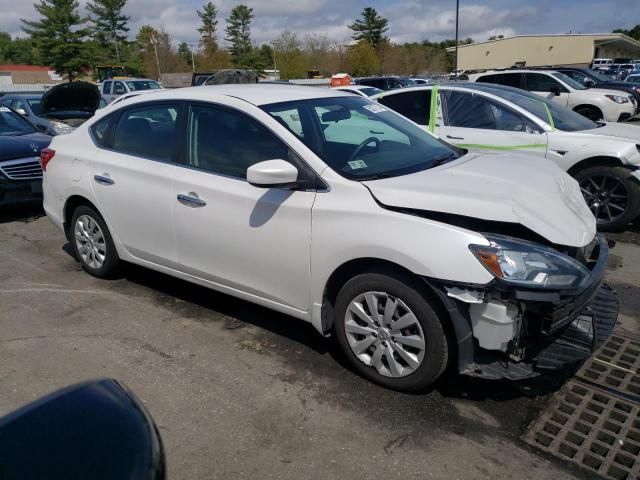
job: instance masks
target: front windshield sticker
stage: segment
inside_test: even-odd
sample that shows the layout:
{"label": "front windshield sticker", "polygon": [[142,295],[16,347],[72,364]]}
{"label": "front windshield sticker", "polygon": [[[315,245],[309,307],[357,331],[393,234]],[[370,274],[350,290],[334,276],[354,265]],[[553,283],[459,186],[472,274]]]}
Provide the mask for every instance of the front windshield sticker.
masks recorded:
{"label": "front windshield sticker", "polygon": [[0,112],[10,112],[10,109],[6,107],[2,106],[0,106]]}
{"label": "front windshield sticker", "polygon": [[[357,160],[353,161],[349,161],[348,163],[352,170],[367,168],[367,164],[364,161],[360,160]],[[363,107],[367,109],[367,106]]]}
{"label": "front windshield sticker", "polygon": [[387,110],[387,109],[377,104],[372,104],[368,105],[364,105],[363,108],[375,114],[388,111]]}

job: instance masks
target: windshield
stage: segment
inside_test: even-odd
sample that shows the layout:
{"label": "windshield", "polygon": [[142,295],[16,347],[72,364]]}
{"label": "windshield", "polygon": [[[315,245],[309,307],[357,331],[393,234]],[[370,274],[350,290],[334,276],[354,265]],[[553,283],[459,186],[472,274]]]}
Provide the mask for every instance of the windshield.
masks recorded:
{"label": "windshield", "polygon": [[567,84],[571,87],[576,90],[583,90],[587,89],[587,87],[579,82],[571,78],[564,74],[557,72],[553,72],[552,75]]}
{"label": "windshield", "polygon": [[607,76],[600,73],[592,70],[585,74],[587,76],[590,78],[600,82],[607,82],[611,80]]}
{"label": "windshield", "polygon": [[38,116],[39,114],[40,116],[41,97],[36,99],[27,99],[27,101],[34,115]]}
{"label": "windshield", "polygon": [[14,136],[35,133],[35,129],[29,122],[25,120],[18,114],[6,107],[0,106],[0,136]]}
{"label": "windshield", "polygon": [[360,88],[360,91],[366,95],[366,96],[370,97],[379,93],[383,92],[382,90],[374,87],[369,87],[365,88]]}
{"label": "windshield", "polygon": [[522,93],[496,88],[485,88],[484,90],[511,102],[531,113],[548,124],[550,124],[549,113],[553,120],[553,125],[556,129],[569,132],[586,130],[598,128],[599,125],[583,116],[559,105],[555,102],[533,94]]}
{"label": "windshield", "polygon": [[161,89],[160,85],[156,82],[151,80],[138,80],[134,81],[127,81],[126,83],[130,91],[148,90],[153,89]]}
{"label": "windshield", "polygon": [[361,97],[338,97],[295,101],[263,106],[262,108],[301,140],[307,147],[313,151],[329,166],[344,177],[354,180],[369,180],[409,174],[430,168],[459,157],[459,151],[441,142],[420,128],[384,107]]}

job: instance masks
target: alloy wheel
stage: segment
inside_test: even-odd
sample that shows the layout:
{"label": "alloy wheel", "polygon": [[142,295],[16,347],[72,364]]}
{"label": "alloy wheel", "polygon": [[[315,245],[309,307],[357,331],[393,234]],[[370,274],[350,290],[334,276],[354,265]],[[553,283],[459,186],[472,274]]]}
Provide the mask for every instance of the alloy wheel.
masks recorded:
{"label": "alloy wheel", "polygon": [[97,270],[103,267],[106,257],[106,244],[104,235],[99,225],[94,219],[87,215],[82,215],[77,218],[74,228],[74,235],[78,253],[84,263],[89,267]]}
{"label": "alloy wheel", "polygon": [[598,223],[612,223],[624,215],[629,206],[630,200],[630,193],[627,187],[623,181],[615,176],[611,175],[595,175],[587,177],[581,181],[580,187],[583,195],[587,203]]}
{"label": "alloy wheel", "polygon": [[352,351],[358,359],[366,365],[376,369],[382,376],[399,378],[408,376],[419,368],[424,358],[426,346],[423,330],[416,316],[403,301],[384,292],[367,292],[359,295],[350,302],[346,312],[344,325],[347,341]]}

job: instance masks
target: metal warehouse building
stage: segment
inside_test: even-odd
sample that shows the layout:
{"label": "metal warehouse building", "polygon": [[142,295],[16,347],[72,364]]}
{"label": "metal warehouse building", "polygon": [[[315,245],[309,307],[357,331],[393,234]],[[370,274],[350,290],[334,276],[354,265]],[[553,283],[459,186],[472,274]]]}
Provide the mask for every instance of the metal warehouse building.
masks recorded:
{"label": "metal warehouse building", "polygon": [[[608,34],[563,34],[541,35],[522,35],[466,45],[460,45],[458,49],[458,68],[465,70],[476,70],[496,68],[504,68],[516,65],[522,65],[530,67],[551,65],[574,66],[588,66],[594,58],[623,58],[640,59],[640,42],[620,33]],[[455,46],[447,50],[454,53]]]}

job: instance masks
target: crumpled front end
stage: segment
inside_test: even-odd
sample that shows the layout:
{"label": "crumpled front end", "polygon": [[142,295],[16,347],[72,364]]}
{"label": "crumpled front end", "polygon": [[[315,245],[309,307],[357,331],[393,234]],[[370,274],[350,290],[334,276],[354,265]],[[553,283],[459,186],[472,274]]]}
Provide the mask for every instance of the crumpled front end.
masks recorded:
{"label": "crumpled front end", "polygon": [[589,279],[580,291],[542,290],[516,287],[497,281],[480,288],[429,281],[449,310],[458,343],[458,370],[463,374],[492,379],[505,378],[515,380],[534,377],[546,372],[560,371],[577,365],[588,358],[611,335],[618,316],[617,294],[603,282],[609,249],[605,236],[599,235],[588,245],[581,248],[566,249],[566,253],[585,265],[590,271]]}

